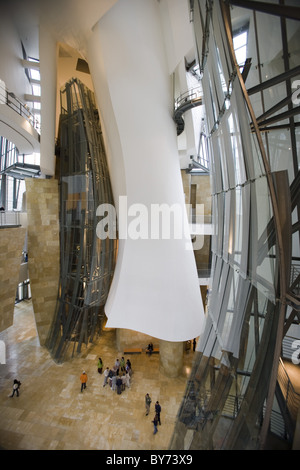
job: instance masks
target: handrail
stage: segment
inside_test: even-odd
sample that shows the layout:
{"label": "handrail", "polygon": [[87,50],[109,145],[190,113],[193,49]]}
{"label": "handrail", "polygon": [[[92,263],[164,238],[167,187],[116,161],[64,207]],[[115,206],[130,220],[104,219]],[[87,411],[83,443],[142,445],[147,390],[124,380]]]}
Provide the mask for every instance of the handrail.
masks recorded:
{"label": "handrail", "polygon": [[199,86],[197,86],[186,91],[179,96],[175,101],[174,105],[174,109],[176,110],[181,106],[189,102],[192,102],[196,100],[198,101],[202,100],[202,87],[198,85]]}
{"label": "handrail", "polygon": [[297,418],[298,409],[300,404],[300,394],[296,392],[294,388],[286,370],[283,363],[281,357],[279,361],[278,376],[278,382],[280,386],[283,396],[284,396],[287,408],[294,423],[296,422]]}
{"label": "handrail", "polygon": [[0,211],[0,228],[6,227],[11,226],[9,227],[16,226],[20,226],[20,211]]}
{"label": "handrail", "polygon": [[40,124],[36,117],[32,114],[27,105],[23,103],[20,99],[16,97],[14,93],[9,91],[2,80],[0,80],[0,104],[5,104],[14,111],[18,114],[26,119],[36,131],[40,134]]}
{"label": "handrail", "polygon": [[177,126],[177,137],[184,131],[184,120],[182,116],[185,112],[197,106],[202,105],[202,89],[201,85],[196,87],[192,88],[183,93],[175,100],[174,105],[174,109],[173,118]]}

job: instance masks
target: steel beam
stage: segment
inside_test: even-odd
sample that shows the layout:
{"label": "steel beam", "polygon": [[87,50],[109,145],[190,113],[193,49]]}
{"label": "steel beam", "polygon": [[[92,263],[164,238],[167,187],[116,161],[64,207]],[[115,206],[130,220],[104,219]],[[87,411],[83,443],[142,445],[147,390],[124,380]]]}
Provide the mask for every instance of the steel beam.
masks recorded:
{"label": "steel beam", "polygon": [[278,84],[295,76],[300,74],[300,66],[296,67],[276,76],[253,87],[247,90],[247,92],[249,96],[265,89]]}
{"label": "steel beam", "polygon": [[273,15],[291,19],[300,20],[300,8],[298,7],[284,5],[280,5],[272,3],[254,1],[250,0],[228,0],[228,3],[232,5],[265,13]]}

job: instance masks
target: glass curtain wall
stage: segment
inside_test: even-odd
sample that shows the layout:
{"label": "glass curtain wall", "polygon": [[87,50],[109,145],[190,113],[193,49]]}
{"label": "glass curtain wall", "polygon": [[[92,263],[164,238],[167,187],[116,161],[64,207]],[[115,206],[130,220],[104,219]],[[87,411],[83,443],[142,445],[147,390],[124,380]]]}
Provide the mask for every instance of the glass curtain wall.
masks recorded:
{"label": "glass curtain wall", "polygon": [[[266,444],[266,432],[269,428],[272,412],[276,407],[286,425],[287,413],[279,405],[279,400],[275,390],[286,310],[292,238],[290,189],[289,184],[298,174],[291,169],[291,143],[289,159],[284,162],[284,150],[280,163],[274,159],[282,143],[278,134],[272,137],[262,136],[255,117],[262,111],[262,98],[255,95],[252,106],[244,81],[247,59],[252,56],[253,75],[249,74],[246,83],[251,89],[262,60],[257,61],[257,38],[256,21],[259,16],[261,35],[275,24],[280,27],[280,18],[268,20],[270,16],[251,12],[240,14],[224,1],[191,1],[197,57],[201,73],[210,159],[214,234],[212,238],[212,264],[213,276],[211,294],[208,301],[206,326],[198,344],[194,366],[181,407],[171,445],[172,449],[257,449]],[[266,79],[276,77],[284,68],[283,38],[277,36],[272,52],[266,47],[262,47],[265,64],[274,55],[280,64],[268,64]],[[231,38],[234,30],[248,32],[239,44]],[[290,446],[295,424],[283,428]],[[281,83],[281,92],[267,88],[267,94],[280,99],[284,95]],[[289,38],[295,37],[295,24],[290,24]],[[292,255],[298,258],[299,244]],[[270,154],[270,142],[276,151]],[[294,54],[292,60],[300,60]],[[288,136],[282,135],[283,142]]]}

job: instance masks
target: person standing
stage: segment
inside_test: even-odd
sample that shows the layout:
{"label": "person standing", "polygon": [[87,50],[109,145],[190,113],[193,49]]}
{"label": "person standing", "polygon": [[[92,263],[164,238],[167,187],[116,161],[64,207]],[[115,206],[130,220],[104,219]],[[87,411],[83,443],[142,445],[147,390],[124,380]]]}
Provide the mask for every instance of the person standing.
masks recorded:
{"label": "person standing", "polygon": [[126,382],[125,382],[127,387],[130,388],[130,376],[128,372],[127,372],[125,376],[126,378]]}
{"label": "person standing", "polygon": [[81,385],[81,391],[82,393],[83,389],[86,389],[86,386],[88,378],[86,373],[87,372],[83,371],[80,377]]}
{"label": "person standing", "polygon": [[125,372],[125,360],[123,356],[120,361],[120,366],[121,372]]}
{"label": "person standing", "polygon": [[124,391],[126,387],[126,376],[124,372],[121,378],[122,382],[122,391]]}
{"label": "person standing", "polygon": [[116,381],[117,393],[118,394],[120,395],[122,392],[122,380],[120,376],[118,376]]}
{"label": "person standing", "polygon": [[98,366],[97,364],[98,369],[98,373],[102,374],[103,364],[103,362],[101,358],[99,356],[98,362]]}
{"label": "person standing", "polygon": [[152,422],[154,426],[154,430],[153,434],[156,434],[158,432],[157,425],[158,422],[157,415],[155,415],[153,420]]}
{"label": "person standing", "polygon": [[107,367],[104,372],[104,380],[103,387],[105,387],[107,383],[109,374],[109,367]]}
{"label": "person standing", "polygon": [[113,375],[111,381],[111,390],[114,391],[116,390],[117,376],[115,375]]}
{"label": "person standing", "polygon": [[148,415],[150,411],[151,399],[150,395],[147,393],[145,396],[145,402],[146,412],[146,416]]}
{"label": "person standing", "polygon": [[115,362],[115,367],[116,375],[118,376],[119,374],[120,362],[118,358],[117,358]]}
{"label": "person standing", "polygon": [[161,411],[161,407],[158,401],[157,401],[155,405],[155,413],[156,411],[157,420],[159,424],[160,426],[161,424],[160,415]]}

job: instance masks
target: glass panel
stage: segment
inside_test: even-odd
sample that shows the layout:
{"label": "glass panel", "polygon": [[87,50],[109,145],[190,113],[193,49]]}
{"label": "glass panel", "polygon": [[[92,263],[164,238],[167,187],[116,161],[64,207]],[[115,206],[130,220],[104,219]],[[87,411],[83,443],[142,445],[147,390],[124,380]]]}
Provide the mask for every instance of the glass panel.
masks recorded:
{"label": "glass panel", "polygon": [[242,239],[239,239],[239,243],[238,247],[241,247],[241,251],[239,268],[240,274],[242,277],[246,278],[248,271],[248,262],[249,242],[250,220],[250,183],[241,188],[242,198],[242,204],[240,217],[241,217],[240,223],[241,227],[239,236]]}
{"label": "glass panel", "polygon": [[231,228],[231,201],[232,191],[229,191],[225,193],[224,221],[223,222],[224,227],[223,238],[223,259],[228,262],[229,262],[229,254],[231,249],[232,239],[233,234]]}
{"label": "glass panel", "polygon": [[251,183],[251,231],[250,242],[251,246],[250,265],[250,275],[254,283],[261,292],[272,301],[275,301],[275,290],[276,252],[276,241],[274,227],[271,219],[272,213],[268,188],[266,177],[262,177]]}

